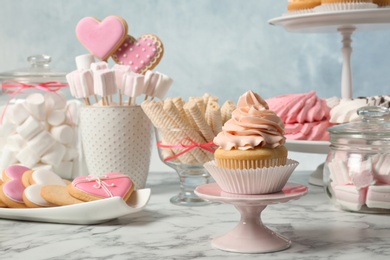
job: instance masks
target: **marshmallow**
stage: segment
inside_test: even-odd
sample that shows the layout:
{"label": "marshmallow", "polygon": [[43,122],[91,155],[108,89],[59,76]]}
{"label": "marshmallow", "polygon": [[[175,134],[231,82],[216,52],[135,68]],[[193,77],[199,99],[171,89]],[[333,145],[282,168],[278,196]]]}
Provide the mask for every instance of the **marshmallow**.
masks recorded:
{"label": "marshmallow", "polygon": [[79,116],[80,102],[76,100],[72,101],[69,101],[67,105],[66,112],[66,123],[72,126],[74,125],[78,125],[79,121]]}
{"label": "marshmallow", "polygon": [[6,137],[14,133],[15,132],[16,126],[7,119],[8,120],[4,120],[7,118],[3,118],[3,121],[0,126],[0,136]]}
{"label": "marshmallow", "polygon": [[67,147],[64,155],[62,160],[65,161],[71,161],[77,158],[79,153],[77,149],[72,147]]}
{"label": "marshmallow", "polygon": [[144,92],[145,87],[144,82],[145,78],[143,75],[137,74],[133,72],[131,72],[123,75],[123,84],[121,90],[124,95],[132,97],[136,97],[140,95]]}
{"label": "marshmallow", "polygon": [[13,123],[13,124],[18,125],[22,124],[30,115],[23,103],[16,103],[16,104],[8,106],[8,107],[5,114],[6,114],[8,120]]}
{"label": "marshmallow", "polygon": [[108,63],[103,61],[98,62],[92,63],[91,62],[90,69],[92,69],[94,71],[101,70],[105,70],[109,69]]}
{"label": "marshmallow", "polygon": [[54,145],[55,141],[51,134],[46,131],[43,131],[37,135],[29,141],[28,142],[28,146],[40,157]]}
{"label": "marshmallow", "polygon": [[[8,148],[9,147],[4,147],[2,150],[0,158],[0,172],[3,172],[4,169],[10,165],[16,163],[17,161],[16,157],[16,153]],[[0,180],[1,178],[1,173],[0,175]]]}
{"label": "marshmallow", "polygon": [[31,168],[35,165],[40,161],[40,157],[28,146],[25,146],[24,148],[17,153],[16,158],[20,163],[26,167]]}
{"label": "marshmallow", "polygon": [[33,117],[34,116],[37,120],[44,121],[46,118],[46,114],[45,99],[43,95],[39,93],[35,93],[30,95],[26,98],[26,107],[27,109]]}
{"label": "marshmallow", "polygon": [[130,66],[124,65],[115,64],[112,69],[114,70],[115,76],[116,87],[122,91],[123,79],[124,74],[125,74],[131,71],[131,70]]}
{"label": "marshmallow", "polygon": [[7,148],[11,150],[12,151],[18,151],[22,149],[27,143],[23,137],[18,134],[16,134],[9,136],[6,140],[6,144]]}
{"label": "marshmallow", "polygon": [[16,128],[16,132],[20,134],[24,139],[28,140],[30,139],[42,131],[43,127],[41,123],[32,117],[30,115],[30,117],[26,119],[24,123]]}
{"label": "marshmallow", "polygon": [[62,144],[69,144],[73,142],[75,136],[73,128],[67,125],[60,125],[62,126],[57,126],[52,128],[51,131],[53,138]]}
{"label": "marshmallow", "polygon": [[336,201],[344,208],[348,210],[357,211],[365,204],[366,200],[367,188],[358,189],[353,185],[337,185],[333,186],[335,194]]}
{"label": "marshmallow", "polygon": [[373,159],[373,169],[375,178],[380,182],[388,184],[390,184],[390,154],[378,154],[374,156],[373,155],[372,161]]}
{"label": "marshmallow", "polygon": [[159,78],[156,84],[155,90],[152,96],[162,99],[164,98],[166,94],[173,82],[173,81],[171,78],[164,74],[157,72],[155,73],[159,74]]}
{"label": "marshmallow", "polygon": [[92,71],[90,70],[81,70],[79,71],[74,71],[66,75],[67,80],[69,84],[71,95],[76,98],[87,98],[92,95],[94,94],[93,91],[93,84],[94,86]]}
{"label": "marshmallow", "polygon": [[349,175],[347,166],[345,162],[341,160],[333,159],[332,161],[328,163],[328,166],[330,174],[330,178],[334,183],[338,185],[351,184],[351,179]]}
{"label": "marshmallow", "polygon": [[53,170],[56,174],[65,179],[71,179],[73,175],[73,162],[71,161],[62,161],[59,165],[55,166],[54,165],[54,170]]}
{"label": "marshmallow", "polygon": [[64,110],[54,110],[48,115],[47,119],[47,123],[53,126],[57,126],[60,125],[65,122],[66,118],[66,111]]}
{"label": "marshmallow", "polygon": [[105,97],[110,96],[115,94],[117,90],[115,84],[115,76],[114,71],[113,71],[109,69],[102,69],[94,71],[93,75],[94,83],[94,93],[102,97]]}
{"label": "marshmallow", "polygon": [[41,164],[39,163],[35,165],[31,168],[34,170],[39,170],[43,169],[46,170],[53,171],[53,166],[51,165],[45,164]]}
{"label": "marshmallow", "polygon": [[61,144],[57,142],[55,142],[55,144],[42,156],[41,161],[46,164],[50,165],[55,166],[59,165],[62,160],[64,159],[64,156],[67,150],[64,145]]}
{"label": "marshmallow", "polygon": [[156,73],[152,71],[148,70],[145,74],[144,87],[144,94],[147,96],[153,96],[155,91],[156,86],[159,79],[159,75]]}
{"label": "marshmallow", "polygon": [[90,69],[91,64],[95,62],[94,56],[90,54],[86,54],[82,55],[76,56],[75,60],[77,69],[79,70],[84,69]]}
{"label": "marshmallow", "polygon": [[390,185],[374,185],[368,187],[367,197],[366,201],[367,207],[372,208],[379,208],[390,209]]}
{"label": "marshmallow", "polygon": [[49,92],[44,95],[45,101],[46,110],[49,112],[53,110],[57,110],[64,109],[66,106],[66,102],[67,104],[66,98],[64,94],[60,92]]}

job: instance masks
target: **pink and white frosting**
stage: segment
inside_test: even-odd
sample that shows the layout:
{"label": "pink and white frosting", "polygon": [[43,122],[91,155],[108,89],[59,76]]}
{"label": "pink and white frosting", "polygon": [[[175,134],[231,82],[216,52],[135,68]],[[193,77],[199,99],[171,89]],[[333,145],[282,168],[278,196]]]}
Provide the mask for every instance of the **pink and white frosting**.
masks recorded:
{"label": "pink and white frosting", "polygon": [[317,96],[315,91],[311,91],[303,94],[291,94],[279,96],[265,100],[268,104],[270,109],[276,112],[276,114],[280,116],[284,123],[300,123],[313,122],[325,120],[329,119],[330,109],[327,105],[326,100],[322,99]]}
{"label": "pink and white frosting", "polygon": [[232,112],[232,118],[226,122],[222,128],[222,131],[214,139],[214,143],[225,150],[237,149],[242,150],[254,149],[256,147],[262,147],[275,148],[285,143],[284,130],[284,125],[281,119],[276,114],[276,113],[270,110],[267,103],[257,94],[251,91],[248,91],[239,98],[236,109]]}
{"label": "pink and white frosting", "polygon": [[18,203],[24,203],[23,200],[23,193],[25,189],[25,188],[22,182],[22,177],[24,173],[30,169],[26,167],[19,165],[11,165],[4,170],[5,176],[11,180],[7,181],[4,185],[3,183],[3,191],[6,196],[10,199]]}
{"label": "pink and white frosting", "polygon": [[328,141],[330,137],[329,131],[328,133],[326,129],[334,125],[327,120],[320,121],[307,123],[291,123],[293,124],[285,123],[285,135],[286,139],[291,140],[309,140],[324,141]]}
{"label": "pink and white frosting", "polygon": [[129,177],[125,175],[118,173],[108,173],[99,177],[93,176],[79,176],[73,180],[72,185],[77,189],[91,195],[103,198],[106,198],[118,196],[124,198],[125,198],[126,194],[132,189],[133,183]]}

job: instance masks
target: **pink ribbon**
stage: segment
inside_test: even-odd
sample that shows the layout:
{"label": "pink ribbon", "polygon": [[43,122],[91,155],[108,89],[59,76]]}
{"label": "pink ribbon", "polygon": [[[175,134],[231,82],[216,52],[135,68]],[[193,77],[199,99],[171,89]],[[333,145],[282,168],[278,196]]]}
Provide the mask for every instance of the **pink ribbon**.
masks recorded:
{"label": "pink ribbon", "polygon": [[[212,153],[216,152],[215,151],[212,147],[216,147],[216,145],[211,141],[207,143],[201,144],[198,143],[189,138],[185,138],[181,140],[179,145],[165,145],[160,142],[157,142],[157,147],[165,149],[186,149],[172,156],[165,158],[164,158],[163,162],[168,161],[177,158],[182,155],[197,147]],[[184,144],[184,140],[190,142],[190,144]]]}
{"label": "pink ribbon", "polygon": [[42,83],[34,85],[22,83],[17,81],[11,80],[7,80],[2,83],[2,92],[8,94],[10,94],[10,98],[9,98],[3,111],[0,120],[0,125],[2,124],[5,113],[8,107],[10,102],[16,95],[20,94],[23,90],[30,89],[36,89],[48,92],[53,92],[55,93],[62,88],[67,87],[68,87],[68,84],[64,84],[57,81],[47,82]]}

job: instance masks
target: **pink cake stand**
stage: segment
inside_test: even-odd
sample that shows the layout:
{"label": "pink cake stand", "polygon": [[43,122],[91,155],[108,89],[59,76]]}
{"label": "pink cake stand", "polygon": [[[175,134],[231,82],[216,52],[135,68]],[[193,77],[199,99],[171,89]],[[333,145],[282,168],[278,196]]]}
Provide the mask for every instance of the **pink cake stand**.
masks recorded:
{"label": "pink cake stand", "polygon": [[244,253],[266,253],[280,251],[289,248],[291,244],[290,240],[271,230],[264,225],[261,220],[261,212],[270,204],[284,203],[299,198],[307,193],[308,189],[307,187],[299,184],[287,183],[281,192],[261,195],[245,195],[229,193],[222,191],[216,183],[212,183],[199,186],[195,189],[195,193],[200,197],[212,201],[221,202],[234,205],[241,215],[240,221],[236,227],[225,235],[213,239],[212,246],[225,251]]}

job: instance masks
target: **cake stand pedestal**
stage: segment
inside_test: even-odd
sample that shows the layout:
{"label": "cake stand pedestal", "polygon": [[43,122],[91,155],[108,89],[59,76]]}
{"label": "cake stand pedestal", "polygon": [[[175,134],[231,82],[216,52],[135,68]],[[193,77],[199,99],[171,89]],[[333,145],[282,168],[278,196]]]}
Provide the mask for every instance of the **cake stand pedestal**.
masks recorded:
{"label": "cake stand pedestal", "polygon": [[273,231],[264,225],[261,219],[261,213],[270,204],[284,203],[299,198],[307,193],[308,189],[307,187],[299,184],[287,183],[281,192],[271,194],[257,195],[244,195],[228,193],[221,190],[216,183],[211,183],[199,186],[195,189],[195,193],[200,197],[208,200],[230,204],[234,206],[239,212],[241,216],[240,220],[237,226],[225,235],[215,238],[211,243],[213,247],[221,250],[240,253],[266,253],[284,250],[290,247],[291,241],[283,236]]}

